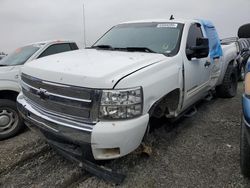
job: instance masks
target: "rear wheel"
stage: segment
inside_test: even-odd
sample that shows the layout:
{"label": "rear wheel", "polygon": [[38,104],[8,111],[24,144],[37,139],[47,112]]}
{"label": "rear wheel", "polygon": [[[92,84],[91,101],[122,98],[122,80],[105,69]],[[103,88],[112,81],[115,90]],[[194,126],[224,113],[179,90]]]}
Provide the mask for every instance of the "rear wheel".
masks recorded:
{"label": "rear wheel", "polygon": [[16,103],[13,101],[5,99],[0,99],[0,140],[1,140],[14,136],[19,132],[21,131],[24,126],[22,119],[19,114],[17,110]]}
{"label": "rear wheel", "polygon": [[242,174],[246,177],[250,177],[250,147],[247,138],[246,131],[246,126],[242,117],[241,127],[241,131],[240,146],[240,163]]}
{"label": "rear wheel", "polygon": [[218,95],[219,96],[225,98],[230,98],[235,96],[237,92],[237,85],[238,83],[237,72],[234,66],[233,65],[229,65],[224,76],[223,81],[221,85],[217,86],[216,91]]}

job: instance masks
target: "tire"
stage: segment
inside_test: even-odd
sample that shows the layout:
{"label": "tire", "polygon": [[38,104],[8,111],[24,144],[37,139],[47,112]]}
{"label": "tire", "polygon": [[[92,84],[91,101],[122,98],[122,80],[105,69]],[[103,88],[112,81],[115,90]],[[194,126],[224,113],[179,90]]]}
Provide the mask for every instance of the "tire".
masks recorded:
{"label": "tire", "polygon": [[0,140],[6,139],[14,136],[17,134],[24,128],[24,124],[22,119],[17,110],[16,103],[13,101],[5,99],[0,99]]}
{"label": "tire", "polygon": [[242,174],[246,177],[250,177],[250,147],[247,138],[246,131],[246,126],[242,117],[241,126],[241,130],[240,147],[240,165]]}
{"label": "tire", "polygon": [[218,96],[221,97],[226,98],[230,98],[234,97],[237,93],[237,90],[238,80],[236,68],[232,65],[228,65],[226,72],[224,76],[223,81],[221,85],[217,86],[216,91]]}

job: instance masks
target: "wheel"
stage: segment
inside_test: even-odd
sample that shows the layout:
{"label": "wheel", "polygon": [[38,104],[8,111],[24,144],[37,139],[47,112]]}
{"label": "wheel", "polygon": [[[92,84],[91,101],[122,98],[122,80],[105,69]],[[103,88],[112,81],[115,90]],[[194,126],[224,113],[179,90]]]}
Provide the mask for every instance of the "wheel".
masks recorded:
{"label": "wheel", "polygon": [[239,73],[238,81],[243,81],[245,76],[245,71],[244,66],[241,66]]}
{"label": "wheel", "polygon": [[230,98],[235,96],[237,92],[237,85],[238,83],[237,72],[234,66],[233,65],[229,65],[224,76],[223,81],[221,85],[217,86],[216,91],[218,96],[225,98]]}
{"label": "wheel", "polygon": [[249,144],[247,140],[246,130],[246,126],[242,117],[241,126],[241,130],[240,147],[240,165],[242,173],[245,177],[250,177],[250,148]]}
{"label": "wheel", "polygon": [[24,125],[23,121],[19,114],[17,110],[16,103],[13,101],[4,99],[0,99],[0,140],[6,139],[10,137],[14,136],[18,133],[23,129]]}

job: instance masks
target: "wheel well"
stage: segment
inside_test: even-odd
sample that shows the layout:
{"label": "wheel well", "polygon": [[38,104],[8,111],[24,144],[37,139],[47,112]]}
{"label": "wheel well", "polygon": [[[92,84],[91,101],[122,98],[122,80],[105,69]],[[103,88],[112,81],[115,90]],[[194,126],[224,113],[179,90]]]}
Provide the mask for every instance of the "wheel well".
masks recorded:
{"label": "wheel well", "polygon": [[180,97],[180,89],[176,89],[170,92],[155,103],[151,108],[149,112],[150,117],[153,117],[160,118],[166,115],[170,116],[174,116],[177,109],[178,109]]}
{"label": "wheel well", "polygon": [[16,101],[17,95],[18,97],[18,92],[9,90],[3,90],[5,91],[0,91],[0,99],[8,99],[14,101]]}
{"label": "wheel well", "polygon": [[[228,65],[233,65],[235,61],[236,60],[231,60]],[[237,59],[236,61],[238,62]]]}
{"label": "wheel well", "polygon": [[[240,70],[243,62],[242,62],[238,59],[234,60],[237,62],[237,69]],[[230,65],[235,61],[231,60],[233,61],[230,61],[229,65]]]}
{"label": "wheel well", "polygon": [[[225,70],[225,72],[226,72],[229,66],[235,66],[233,67],[237,70],[237,74],[238,73],[240,66],[239,68],[240,65],[238,61],[233,59],[231,60],[230,60]],[[235,60],[237,63],[237,65],[235,65]],[[224,75],[223,76],[224,78]]]}

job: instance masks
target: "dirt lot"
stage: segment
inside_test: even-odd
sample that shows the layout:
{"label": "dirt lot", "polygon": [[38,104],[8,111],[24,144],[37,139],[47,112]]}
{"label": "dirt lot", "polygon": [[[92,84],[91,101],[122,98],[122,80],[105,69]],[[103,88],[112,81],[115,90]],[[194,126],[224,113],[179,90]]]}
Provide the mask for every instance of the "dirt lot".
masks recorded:
{"label": "dirt lot", "polygon": [[[162,125],[150,135],[153,152],[150,157],[145,157],[137,153],[133,153],[123,158],[106,163],[105,165],[128,175],[121,187],[224,187],[250,187],[250,181],[241,177],[239,165],[239,142],[241,110],[241,100],[242,84],[240,84],[237,97],[230,99],[223,99],[217,98],[207,102],[202,102],[198,107],[198,113],[190,118],[185,118],[177,123],[174,128],[170,132],[164,121],[157,123]],[[31,131],[27,130],[15,138],[0,142],[0,187],[72,187],[76,188],[91,187],[110,187],[114,185],[105,182],[81,170],[74,164],[66,160],[56,153],[43,141]]]}

